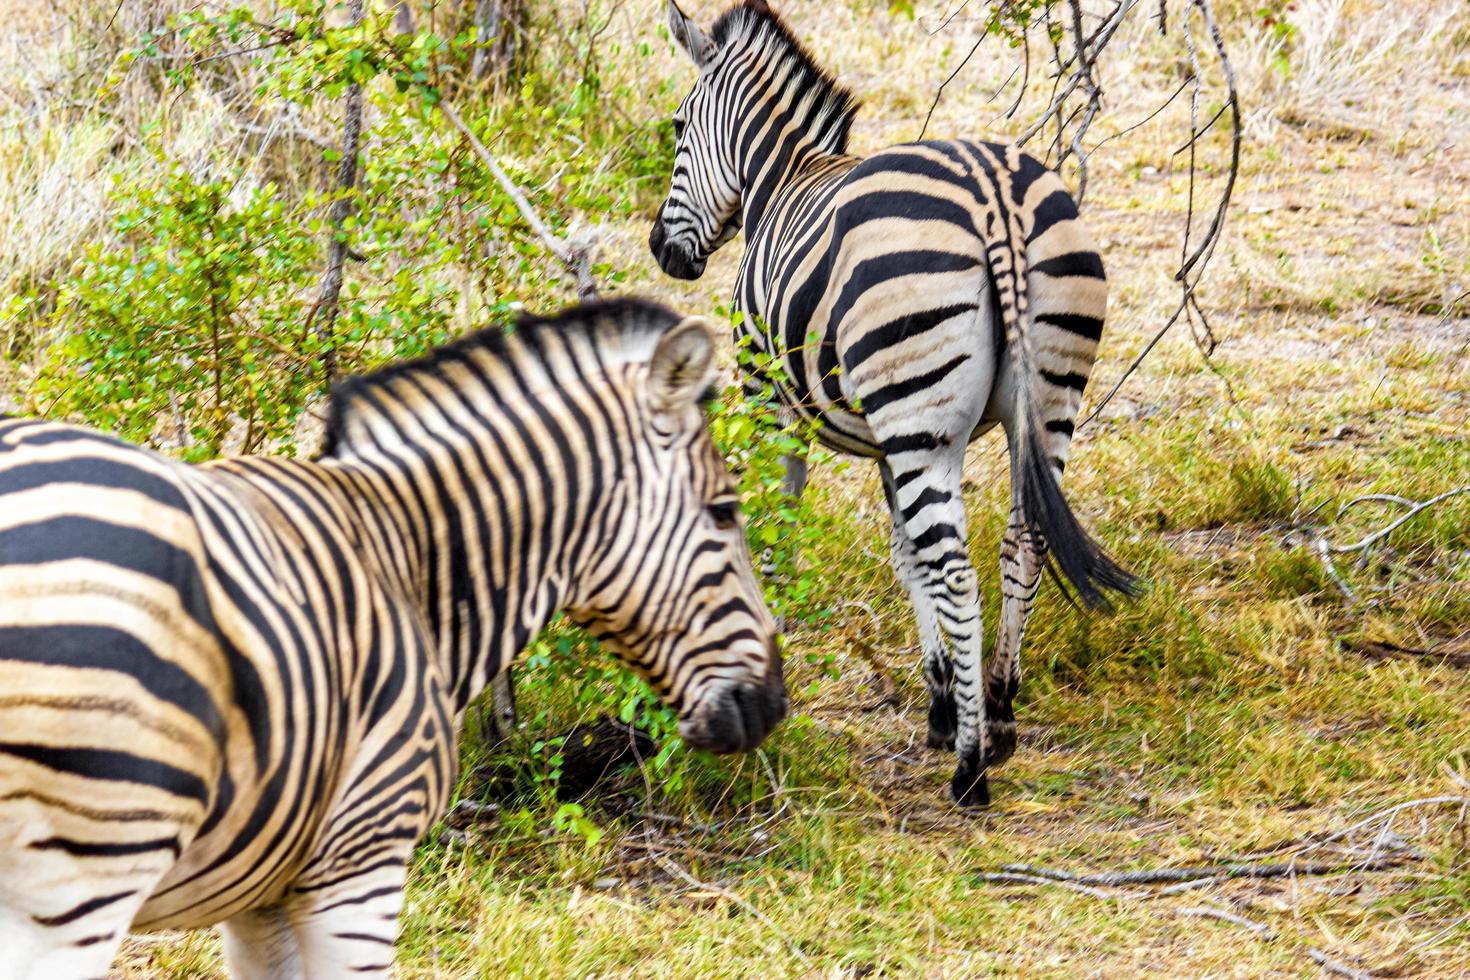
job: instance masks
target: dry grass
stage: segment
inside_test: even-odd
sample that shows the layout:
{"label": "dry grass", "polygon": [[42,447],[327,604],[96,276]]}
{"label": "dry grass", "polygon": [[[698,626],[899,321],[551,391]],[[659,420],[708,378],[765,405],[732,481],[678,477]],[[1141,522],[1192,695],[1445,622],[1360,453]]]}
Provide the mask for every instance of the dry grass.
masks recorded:
{"label": "dry grass", "polygon": [[[1246,173],[1204,296],[1219,342],[1209,369],[1183,326],[1156,350],[1075,448],[1067,488],[1079,514],[1153,583],[1143,600],[1111,619],[1080,618],[1048,587],[1028,638],[1022,749],[994,781],[995,807],[978,817],[958,814],[942,798],[950,760],[915,745],[923,720],[911,621],[884,561],[886,525],[876,478],[865,466],[815,476],[845,520],[813,561],[831,570],[832,594],[873,608],[793,639],[795,649],[834,654],[843,676],[818,686],[769,752],[782,816],[761,830],[678,834],[608,812],[609,837],[592,847],[503,825],[471,830],[471,849],[426,845],[414,883],[402,950],[404,976],[1130,976],[1315,976],[1311,948],[1377,976],[1470,977],[1470,893],[1463,811],[1441,806],[1403,810],[1378,842],[1407,857],[1397,869],[1219,884],[1175,895],[1092,897],[1054,886],[977,884],[972,873],[1019,861],[1078,871],[1194,864],[1264,851],[1362,859],[1341,849],[1307,850],[1309,842],[1401,801],[1467,795],[1470,678],[1452,657],[1363,655],[1374,643],[1451,654],[1470,645],[1470,499],[1452,500],[1398,531],[1368,564],[1340,563],[1360,603],[1346,601],[1304,542],[1314,533],[1347,542],[1386,519],[1388,512],[1339,506],[1362,493],[1391,492],[1421,499],[1470,480],[1470,311],[1451,302],[1470,284],[1470,43],[1456,2],[1384,7],[1359,0],[1303,0],[1288,15],[1296,31],[1284,38],[1237,3],[1228,22],[1247,111]],[[1107,389],[1169,311],[1187,188],[1174,151],[1187,118],[1182,103],[1104,149],[1095,161],[1087,216],[1105,247],[1115,298],[1093,395]],[[868,101],[855,135],[859,150],[916,137],[935,88],[969,47],[973,18],[931,38],[945,5],[921,2],[916,22],[890,20],[882,3],[783,3],[814,49]],[[31,149],[0,141],[0,250],[23,250],[28,270],[58,262],[89,220],[87,188],[110,168],[103,133],[61,129]],[[1180,54],[1139,21],[1104,74],[1111,131],[1142,117],[1169,91]],[[984,46],[936,110],[931,134],[1005,134],[1021,127],[1002,118],[1011,51]],[[695,310],[726,298],[739,249],[731,245],[698,284],[677,284],[655,275],[641,222],[607,227],[603,255],[638,289]],[[992,569],[1005,498],[1000,445],[989,438],[972,452],[968,472],[976,563]],[[122,965],[125,976],[201,976],[219,971],[215,940],[206,935],[138,940]],[[669,51],[626,69],[652,102],[667,97],[651,79],[688,72]],[[623,12],[612,33],[629,46],[651,28],[651,7]],[[1194,912],[1202,907],[1266,924],[1273,938]],[[17,221],[48,193],[79,206]],[[731,763],[731,781],[768,779],[758,761]],[[855,711],[876,701],[894,682],[898,706]],[[1373,845],[1362,830],[1339,844]]]}

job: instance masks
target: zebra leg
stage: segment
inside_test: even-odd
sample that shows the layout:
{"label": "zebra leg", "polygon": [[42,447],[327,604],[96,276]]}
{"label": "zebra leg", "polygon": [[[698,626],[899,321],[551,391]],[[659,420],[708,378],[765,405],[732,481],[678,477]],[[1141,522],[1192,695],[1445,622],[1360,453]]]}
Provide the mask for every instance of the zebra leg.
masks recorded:
{"label": "zebra leg", "polygon": [[983,624],[977,575],[968,553],[961,482],[964,442],[958,448],[910,450],[900,455],[914,461],[909,467],[900,466],[890,452],[887,461],[893,472],[894,515],[914,547],[913,559],[918,570],[914,577],[936,618],[952,657],[953,679],[951,688],[956,720],[955,747],[960,759],[951,784],[952,797],[963,807],[982,806],[990,802],[984,768],[986,734],[982,685]]}
{"label": "zebra leg", "polygon": [[892,471],[887,462],[880,460],[878,465],[891,517],[891,565],[897,578],[908,592],[915,615],[923,661],[924,678],[930,695],[927,742],[929,748],[949,750],[954,748],[957,723],[953,687],[953,668],[935,610],[925,585],[924,571],[919,562],[916,549],[908,534],[898,506]]}
{"label": "zebra leg", "polygon": [[996,647],[987,665],[985,714],[988,734],[985,767],[1002,764],[1013,754],[1016,743],[1016,726],[1012,702],[1018,690],[1021,675],[1020,650],[1026,623],[1039,587],[1046,546],[1039,534],[1027,528],[1021,504],[1017,499],[1012,506],[1007,530],[1001,543],[1000,562],[1002,602]]}
{"label": "zebra leg", "polygon": [[[401,859],[323,888],[314,887],[292,899],[288,914],[298,946],[305,976],[315,980],[322,978],[387,978],[391,975],[409,854]],[[369,842],[362,850],[372,851]]]}
{"label": "zebra leg", "polygon": [[285,909],[278,907],[254,909],[236,914],[219,927],[223,942],[224,955],[231,980],[298,980],[305,977],[298,945]]}
{"label": "zebra leg", "polygon": [[73,888],[50,890],[44,877],[31,882],[32,896],[19,900],[11,896],[0,896],[0,975],[17,980],[52,980],[56,978],[106,978],[109,974],[110,966],[137,913],[160,876],[150,875],[146,884],[132,877],[84,878],[86,892]]}
{"label": "zebra leg", "polygon": [[[0,772],[0,977],[30,980],[105,978],[116,953],[143,905],[176,860],[175,842],[184,829],[168,820],[149,822],[93,821],[91,817],[111,815],[100,802],[96,810],[82,812],[86,798],[71,782],[74,777],[55,774],[44,795],[34,790],[29,780]],[[128,840],[125,831],[170,834],[169,838],[137,843]],[[141,794],[119,798],[143,807],[153,805],[156,797]],[[46,795],[54,796],[54,804],[37,802]],[[102,790],[92,790],[104,800],[109,799]]]}

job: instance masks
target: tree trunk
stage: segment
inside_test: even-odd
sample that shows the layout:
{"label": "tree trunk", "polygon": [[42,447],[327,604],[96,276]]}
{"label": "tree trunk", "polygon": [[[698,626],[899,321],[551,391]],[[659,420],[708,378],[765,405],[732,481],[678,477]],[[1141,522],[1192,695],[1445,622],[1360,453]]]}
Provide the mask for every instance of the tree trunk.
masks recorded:
{"label": "tree trunk", "polygon": [[[356,187],[362,116],[362,87],[356,81],[348,86],[344,100],[344,119],[342,144],[337,181],[337,195],[329,211],[330,236],[327,265],[317,306],[316,334],[324,349],[323,368],[328,381],[333,381],[339,372],[334,334],[346,259],[349,251],[343,226],[354,210],[353,192]],[[354,26],[360,25],[363,18],[363,0],[349,0],[350,23]]]}

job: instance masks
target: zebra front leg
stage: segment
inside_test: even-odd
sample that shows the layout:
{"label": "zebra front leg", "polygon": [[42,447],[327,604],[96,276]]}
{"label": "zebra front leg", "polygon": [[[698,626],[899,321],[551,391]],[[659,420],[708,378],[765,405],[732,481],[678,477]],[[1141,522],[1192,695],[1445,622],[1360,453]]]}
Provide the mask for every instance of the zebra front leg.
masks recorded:
{"label": "zebra front leg", "polygon": [[[392,974],[395,944],[403,902],[408,854],[404,854],[401,861],[378,865],[383,858],[372,860],[373,870],[323,886],[311,885],[291,899],[288,914],[299,949],[305,977],[315,980],[322,978],[387,978]],[[371,842],[367,842],[361,850],[371,854]]]}
{"label": "zebra front leg", "polygon": [[1004,763],[1014,753],[1017,733],[1013,705],[1021,674],[1020,650],[1027,620],[1039,588],[1041,571],[1046,551],[1045,541],[1034,531],[1027,528],[1021,504],[1017,500],[1012,507],[1008,527],[1001,544],[1000,563],[1002,602],[996,647],[987,665],[985,714],[988,734],[985,764],[986,768]]}
{"label": "zebra front leg", "polygon": [[953,687],[954,673],[949,652],[931,599],[925,584],[925,573],[918,560],[917,551],[907,532],[897,502],[897,492],[892,471],[887,462],[880,460],[878,465],[891,517],[891,565],[897,578],[908,592],[915,617],[922,657],[924,679],[930,698],[928,718],[927,746],[933,749],[951,750],[955,747],[956,711]]}
{"label": "zebra front leg", "polygon": [[219,927],[227,969],[232,980],[297,980],[305,975],[296,938],[285,909],[275,906],[244,911],[233,916]]}

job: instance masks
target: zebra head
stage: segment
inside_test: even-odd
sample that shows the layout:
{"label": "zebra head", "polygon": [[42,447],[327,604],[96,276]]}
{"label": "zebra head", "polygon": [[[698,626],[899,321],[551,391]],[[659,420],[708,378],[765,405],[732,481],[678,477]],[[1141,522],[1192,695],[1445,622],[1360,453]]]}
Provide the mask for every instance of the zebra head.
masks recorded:
{"label": "zebra head", "polygon": [[785,715],[787,702],[775,626],[756,579],[742,524],[737,487],[711,437],[701,408],[716,372],[714,328],[707,320],[689,316],[662,333],[646,360],[634,360],[622,396],[631,446],[602,446],[604,454],[621,456],[629,465],[609,466],[620,474],[608,491],[602,533],[606,544],[568,605],[568,613],[649,682],[662,699],[679,713],[681,737],[696,747],[722,753],[753,750]]}
{"label": "zebra head", "polygon": [[693,61],[699,73],[697,81],[673,116],[676,150],[671,190],[657,213],[650,235],[650,249],[665,273],[680,279],[696,279],[702,276],[708,256],[739,233],[742,224],[741,175],[734,149],[735,141],[723,131],[736,125],[730,109],[735,105],[734,74],[720,70],[723,48],[669,0],[668,14],[671,36]]}

